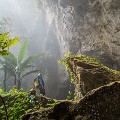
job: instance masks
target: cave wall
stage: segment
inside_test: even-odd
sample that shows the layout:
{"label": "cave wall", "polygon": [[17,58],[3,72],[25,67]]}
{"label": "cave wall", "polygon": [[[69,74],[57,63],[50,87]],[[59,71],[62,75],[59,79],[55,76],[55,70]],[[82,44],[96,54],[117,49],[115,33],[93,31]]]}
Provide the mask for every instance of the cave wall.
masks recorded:
{"label": "cave wall", "polygon": [[[60,89],[60,81],[65,81],[66,77],[68,80],[68,76],[65,70],[64,66],[58,64],[57,61],[62,58],[65,53],[69,51],[75,53],[79,53],[87,55],[91,57],[94,57],[100,60],[104,64],[109,67],[115,69],[120,70],[120,4],[119,0],[42,0],[41,10],[38,17],[37,26],[35,30],[35,34],[30,39],[34,39],[31,43],[31,49],[30,53],[34,54],[32,47],[37,46],[34,48],[35,54],[42,52],[46,53],[46,56],[43,60],[42,73],[46,74],[45,71],[47,71],[46,88],[46,92],[49,97],[55,98],[62,93],[59,93]],[[54,93],[50,92],[54,90]],[[37,43],[39,39],[39,44]],[[36,67],[38,67],[38,63],[37,65]]]}
{"label": "cave wall", "polygon": [[46,19],[49,27],[54,21],[55,27],[55,31],[56,37],[59,43],[61,56],[68,51],[70,51],[74,53],[80,53],[85,54],[89,56],[97,58],[106,65],[114,69],[120,69],[120,17],[120,4],[119,0],[73,0],[42,0],[43,5],[43,10],[45,11]]}

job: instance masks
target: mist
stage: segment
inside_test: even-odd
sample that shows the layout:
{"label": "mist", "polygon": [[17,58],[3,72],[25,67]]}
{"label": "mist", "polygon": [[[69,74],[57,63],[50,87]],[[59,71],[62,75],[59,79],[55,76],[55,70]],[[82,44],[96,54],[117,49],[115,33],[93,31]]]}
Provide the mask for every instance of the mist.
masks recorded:
{"label": "mist", "polygon": [[36,7],[37,7],[35,1],[31,0],[28,3],[28,0],[24,1],[24,0],[19,1],[17,0],[18,1],[14,0],[2,0],[0,4],[0,9],[1,13],[0,15],[1,19],[2,17],[6,18],[10,18],[12,23],[10,24],[12,24],[11,28],[15,35],[16,34],[17,34],[21,32],[22,33],[21,36],[21,38],[23,33],[24,35],[24,31],[25,32],[29,33],[33,31],[35,25],[36,15],[37,12]]}
{"label": "mist", "polygon": [[[49,119],[74,120],[85,119],[89,120],[93,119],[106,120],[120,119],[120,76],[120,9],[120,0],[1,0],[0,5],[0,79],[0,120],[19,120],[32,120]],[[9,32],[9,38],[7,37]]]}
{"label": "mist", "polygon": [[[59,77],[58,68],[58,61],[60,58],[60,53],[59,44],[55,35],[55,27],[53,23],[52,25],[52,17],[54,15],[49,15],[49,18],[45,18],[45,13],[41,6],[42,3],[38,0],[1,0],[0,5],[0,20],[2,21],[7,20],[7,24],[3,27],[6,28],[1,32],[10,32],[10,37],[16,37],[16,36],[20,38],[20,40],[19,44],[15,46],[10,48],[10,52],[11,52],[15,55],[17,55],[19,51],[21,44],[26,40],[30,41],[29,42],[27,54],[27,57],[31,55],[43,53],[45,53],[45,54],[44,58],[38,60],[34,63],[36,67],[36,69],[41,69],[42,73],[45,77],[46,87],[47,95],[51,97],[55,97],[58,95],[59,83],[61,78],[63,79],[65,78]],[[32,85],[33,87],[33,80],[37,74],[33,74],[25,78],[29,81],[29,85],[25,82],[27,81],[23,82],[23,86],[28,86],[28,88],[24,90],[29,90]],[[56,90],[56,93],[52,93],[48,90],[52,87],[53,91]],[[12,82],[7,83],[11,86],[12,86]],[[48,13],[49,14],[49,11],[47,11]],[[2,74],[1,79],[3,76]],[[48,28],[49,25],[49,30]]]}
{"label": "mist", "polygon": [[[6,31],[10,32],[10,36],[15,37],[13,36],[18,36],[21,40],[20,39],[20,43],[22,43],[22,41],[27,40],[31,40],[29,39],[34,33],[34,31],[37,23],[36,22],[38,18],[37,14],[38,15],[39,14],[38,11],[37,6],[37,2],[33,0],[20,0],[22,1],[16,0],[1,0],[0,7],[0,17],[1,21],[4,17],[4,19],[9,19],[8,25],[6,25],[6,28],[4,32]],[[17,48],[20,49],[17,47],[16,48],[12,48],[10,49],[14,52],[17,50],[13,50]]]}

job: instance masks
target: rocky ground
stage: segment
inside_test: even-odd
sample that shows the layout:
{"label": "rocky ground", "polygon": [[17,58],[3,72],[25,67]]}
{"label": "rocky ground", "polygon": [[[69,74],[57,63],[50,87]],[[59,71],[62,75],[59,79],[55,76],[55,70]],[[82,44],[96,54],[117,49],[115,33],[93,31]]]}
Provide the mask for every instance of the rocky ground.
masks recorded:
{"label": "rocky ground", "polygon": [[[67,69],[72,75],[72,81],[75,87],[75,89],[76,95],[75,95],[73,100],[57,100],[50,98],[48,98],[45,96],[36,95],[36,101],[37,109],[31,110],[33,111],[26,113],[28,114],[23,115],[22,120],[120,120],[120,72],[109,68],[100,63],[101,62],[97,60],[83,55],[74,55],[70,53],[66,54],[65,58],[61,62],[65,63],[66,67],[67,65]],[[14,100],[16,95],[12,95],[14,96],[4,96],[3,98],[5,102],[7,101],[11,107],[14,102],[11,103],[12,100]],[[22,96],[22,94],[18,97],[24,98],[26,96]],[[2,105],[2,101],[0,101],[0,106]],[[76,97],[77,99],[74,98]]]}
{"label": "rocky ground", "polygon": [[[82,97],[77,96],[77,100],[65,101],[57,101],[56,99],[56,105],[55,103],[54,107],[49,106],[41,110],[36,111],[28,114],[24,116],[22,120],[119,120],[120,118],[120,73],[119,71],[115,71],[105,66],[98,61],[94,59],[90,58],[86,56],[75,56],[70,54],[69,56],[65,57],[65,58],[62,62],[64,61],[66,64],[70,73],[70,70],[75,78],[73,82],[75,85],[75,87],[78,87],[79,91],[75,91],[77,92],[81,92],[82,96]],[[42,99],[42,103],[43,105],[50,101],[52,102],[54,100],[43,97]],[[81,81],[84,82],[84,89],[86,90],[84,94],[81,91],[81,86],[76,86],[77,85],[81,83]]]}
{"label": "rocky ground", "polygon": [[88,94],[84,96],[84,98],[78,101],[64,101],[57,104],[53,107],[48,108],[31,113],[24,116],[22,120],[119,120],[120,118],[120,82],[114,82],[110,84],[109,84],[93,90],[88,93]]}

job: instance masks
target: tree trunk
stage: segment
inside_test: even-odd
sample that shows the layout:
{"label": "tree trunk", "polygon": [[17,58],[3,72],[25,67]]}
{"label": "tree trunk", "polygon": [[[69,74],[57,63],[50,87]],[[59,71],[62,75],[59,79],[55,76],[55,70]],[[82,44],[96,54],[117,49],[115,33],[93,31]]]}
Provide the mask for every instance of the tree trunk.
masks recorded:
{"label": "tree trunk", "polygon": [[14,82],[14,86],[16,86],[16,81],[17,79],[15,74],[14,78],[15,76]]}
{"label": "tree trunk", "polygon": [[4,91],[6,92],[6,84],[7,74],[7,70],[5,66],[4,67],[4,79],[3,83],[4,87]]}
{"label": "tree trunk", "polygon": [[20,73],[18,76],[18,91],[21,87],[21,84]]}

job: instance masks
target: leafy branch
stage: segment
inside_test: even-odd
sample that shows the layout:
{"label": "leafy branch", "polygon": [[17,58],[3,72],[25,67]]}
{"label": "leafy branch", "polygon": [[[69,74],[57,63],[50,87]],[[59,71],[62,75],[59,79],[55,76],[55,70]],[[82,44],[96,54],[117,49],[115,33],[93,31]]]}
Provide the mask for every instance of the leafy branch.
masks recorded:
{"label": "leafy branch", "polygon": [[16,37],[12,39],[10,38],[9,40],[9,32],[5,32],[7,33],[0,34],[0,54],[1,56],[5,56],[9,54],[10,53],[8,49],[10,47],[17,44],[19,42],[19,38],[17,37]]}

